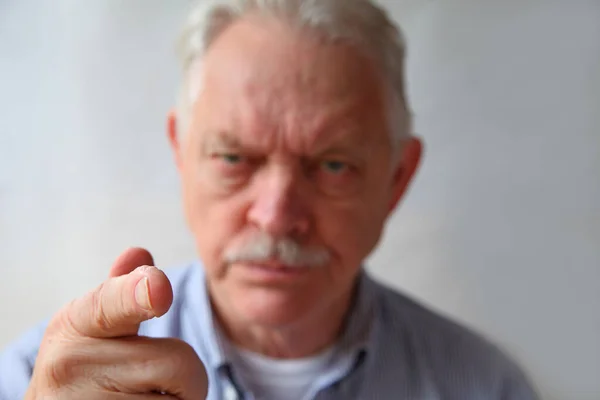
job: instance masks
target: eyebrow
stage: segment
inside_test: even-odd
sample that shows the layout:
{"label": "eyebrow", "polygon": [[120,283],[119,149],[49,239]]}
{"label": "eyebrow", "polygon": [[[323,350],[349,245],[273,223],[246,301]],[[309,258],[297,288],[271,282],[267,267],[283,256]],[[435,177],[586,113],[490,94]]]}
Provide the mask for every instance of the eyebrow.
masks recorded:
{"label": "eyebrow", "polygon": [[363,147],[358,146],[355,144],[335,144],[329,147],[326,147],[321,151],[312,155],[318,158],[327,157],[343,157],[344,159],[348,158],[354,162],[363,163],[371,156],[372,149],[363,146]]}
{"label": "eyebrow", "polygon": [[364,136],[360,134],[360,130],[353,126],[352,128],[344,129],[340,134],[335,136],[334,138],[323,143],[323,141],[317,139],[317,143],[312,146],[314,151],[313,152],[317,154],[346,153],[360,153],[358,155],[364,151],[368,142]]}
{"label": "eyebrow", "polygon": [[202,141],[202,149],[204,153],[208,153],[216,148],[225,148],[229,149],[234,148],[240,148],[241,146],[239,139],[232,134],[226,131],[220,131],[215,133],[209,132],[205,132],[206,139]]}
{"label": "eyebrow", "polygon": [[[343,131],[338,135],[324,142],[317,137],[314,143],[309,146],[305,155],[311,157],[316,157],[340,155],[348,155],[356,159],[362,159],[367,158],[371,150],[370,146],[365,146],[368,141],[365,137],[360,134],[359,129],[353,127]],[[203,154],[209,154],[215,151],[239,150],[246,147],[238,137],[229,131],[207,131],[201,145]]]}

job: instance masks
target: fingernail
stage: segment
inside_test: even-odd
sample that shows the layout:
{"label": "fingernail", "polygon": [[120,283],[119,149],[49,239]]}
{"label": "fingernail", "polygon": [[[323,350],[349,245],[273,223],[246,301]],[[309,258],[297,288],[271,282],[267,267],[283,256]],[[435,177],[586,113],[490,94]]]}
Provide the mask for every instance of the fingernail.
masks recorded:
{"label": "fingernail", "polygon": [[151,310],[152,308],[149,293],[149,282],[148,277],[143,277],[137,284],[135,288],[135,298],[138,305],[142,308],[146,310]]}

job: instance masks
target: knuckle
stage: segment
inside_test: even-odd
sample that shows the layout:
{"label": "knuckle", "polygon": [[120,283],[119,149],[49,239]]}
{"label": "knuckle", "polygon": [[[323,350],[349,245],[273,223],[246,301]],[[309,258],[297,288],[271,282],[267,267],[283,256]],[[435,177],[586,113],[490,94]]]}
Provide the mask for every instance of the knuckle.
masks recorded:
{"label": "knuckle", "polygon": [[70,303],[70,305],[60,314],[58,324],[59,329],[59,333],[64,335],[69,334],[80,336],[84,336],[84,333],[79,326],[76,321],[76,315],[75,317],[74,312],[76,305],[76,299]]}
{"label": "knuckle", "polygon": [[198,364],[202,365],[195,351],[190,345],[179,339],[173,338],[164,338],[166,339],[153,340],[153,347],[161,350],[152,357],[146,358],[140,367],[144,370],[152,370],[156,374],[168,381],[186,382],[190,380],[192,376],[197,376]]}
{"label": "knuckle", "polygon": [[91,322],[94,331],[99,331],[103,335],[112,336],[114,331],[127,326],[138,324],[142,315],[128,302],[127,297],[123,295],[120,285],[114,286],[118,283],[113,280],[104,282],[94,291],[89,294],[89,309]]}
{"label": "knuckle", "polygon": [[37,382],[43,382],[43,389],[50,390],[58,389],[74,380],[77,373],[78,360],[75,356],[74,350],[77,346],[74,338],[71,334],[73,327],[69,313],[69,306],[67,306],[56,315],[50,322],[40,344],[40,348],[36,357],[32,378]]}
{"label": "knuckle", "polygon": [[173,339],[172,342],[173,349],[171,352],[171,362],[179,375],[185,379],[183,380],[194,380],[201,376],[206,374],[204,366],[196,352],[191,345],[184,341],[179,339]]}
{"label": "knuckle", "polygon": [[59,356],[52,359],[48,361],[46,372],[49,379],[57,384],[66,384],[72,382],[74,379],[74,368],[75,363],[69,357]]}
{"label": "knuckle", "polygon": [[76,301],[72,300],[57,313],[50,321],[47,327],[46,331],[46,335],[53,336],[59,334],[63,334],[71,330],[76,332],[71,310],[73,309]]}
{"label": "knuckle", "polygon": [[73,344],[61,342],[54,340],[50,345],[45,348],[43,358],[36,363],[36,367],[41,369],[46,381],[52,387],[58,388],[62,386],[73,382],[78,377],[83,360],[72,350]]}
{"label": "knuckle", "polygon": [[109,332],[113,326],[113,324],[105,306],[104,297],[106,293],[106,284],[105,282],[99,285],[97,290],[92,291],[89,295],[89,298],[91,322],[94,326],[94,328],[102,332]]}
{"label": "knuckle", "polygon": [[86,337],[86,326],[92,324],[95,330],[106,332],[110,330],[112,323],[106,311],[103,299],[105,292],[105,283],[102,283],[97,289],[88,293],[82,298],[76,299],[71,301],[56,314],[49,324],[46,332],[51,335],[57,335],[82,337]]}
{"label": "knuckle", "polygon": [[183,340],[175,338],[171,340],[172,349],[172,354],[180,361],[184,363],[189,363],[194,361],[197,357],[196,353],[192,346]]}

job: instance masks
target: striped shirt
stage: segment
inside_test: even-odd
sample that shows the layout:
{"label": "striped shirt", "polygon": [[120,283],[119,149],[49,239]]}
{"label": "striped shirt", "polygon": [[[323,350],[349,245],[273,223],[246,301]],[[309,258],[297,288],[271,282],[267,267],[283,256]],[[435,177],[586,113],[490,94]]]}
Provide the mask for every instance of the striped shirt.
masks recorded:
{"label": "striped shirt", "polygon": [[[499,349],[477,334],[439,315],[396,291],[378,283],[364,271],[360,276],[354,301],[328,370],[315,380],[306,396],[306,400],[398,399],[407,400],[532,400],[539,399],[527,378],[518,366]],[[205,364],[209,378],[208,400],[254,399],[251,393],[241,386],[213,319],[209,300],[205,288],[203,267],[198,261],[187,266],[165,270],[173,287],[174,299],[171,309],[163,317],[144,322],[138,334],[153,337],[172,337],[182,339],[191,345]],[[0,355],[0,400],[21,400],[26,390],[46,323],[42,323],[11,344]]]}

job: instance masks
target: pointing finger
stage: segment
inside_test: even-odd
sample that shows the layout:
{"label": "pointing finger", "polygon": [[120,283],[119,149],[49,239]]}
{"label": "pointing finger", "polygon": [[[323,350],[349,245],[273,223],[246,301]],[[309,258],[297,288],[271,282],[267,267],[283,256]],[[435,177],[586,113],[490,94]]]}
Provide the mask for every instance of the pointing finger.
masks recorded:
{"label": "pointing finger", "polygon": [[126,275],[110,278],[93,291],[69,304],[59,315],[58,321],[60,328],[70,330],[72,334],[90,337],[106,338],[137,335],[140,322],[165,314],[170,307],[173,299],[172,286],[164,273],[155,267],[143,266]]}
{"label": "pointing finger", "polygon": [[152,255],[148,250],[141,248],[134,248],[136,247],[125,250],[115,261],[110,270],[109,277],[115,277],[127,274],[131,272],[138,267],[146,265],[149,266],[155,266]]}

